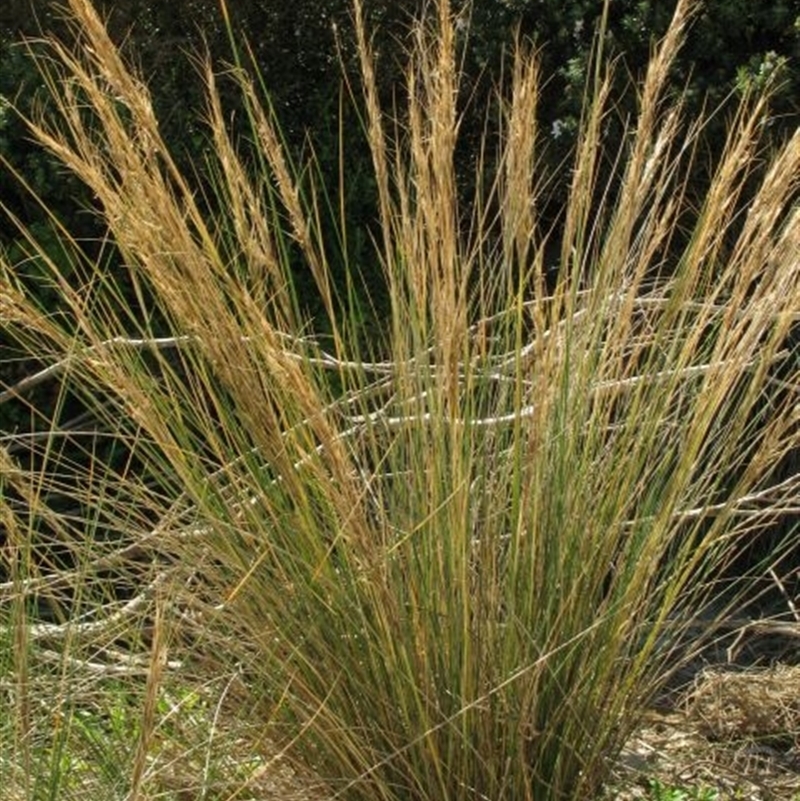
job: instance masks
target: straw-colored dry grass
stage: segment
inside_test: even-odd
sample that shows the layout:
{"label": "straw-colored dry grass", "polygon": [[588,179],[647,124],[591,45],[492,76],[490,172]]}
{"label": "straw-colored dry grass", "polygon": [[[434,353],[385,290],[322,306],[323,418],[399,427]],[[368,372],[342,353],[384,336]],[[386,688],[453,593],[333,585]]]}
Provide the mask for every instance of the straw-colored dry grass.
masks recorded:
{"label": "straw-colored dry grass", "polygon": [[757,737],[762,739],[795,740],[800,732],[800,709],[796,689],[800,680],[800,669],[796,666],[778,666],[767,671],[731,673],[720,671],[708,671],[699,678],[689,699],[690,713],[697,722],[701,732],[715,739]]}
{"label": "straw-colored dry grass", "polygon": [[798,713],[797,690],[800,672],[797,666],[781,665],[743,670],[732,665],[719,665],[702,671],[685,693],[680,703],[671,709],[650,712],[627,744],[613,770],[615,777],[609,797],[624,799],[652,797],[654,782],[664,788],[684,789],[685,794],[706,792],[704,797],[716,801],[778,799],[792,801],[800,797],[800,717]]}
{"label": "straw-colored dry grass", "polygon": [[[234,797],[214,738],[228,731],[242,753],[231,774],[245,796],[283,759],[314,775],[318,797],[362,799],[584,799],[598,792],[647,704],[682,657],[698,611],[717,595],[718,574],[761,529],[794,508],[799,479],[776,480],[773,469],[798,443],[797,364],[786,347],[800,308],[800,231],[795,203],[800,165],[800,134],[762,165],[759,137],[768,107],[764,98],[746,98],[701,203],[685,199],[702,121],[687,121],[663,96],[669,67],[684,35],[692,4],[683,0],[640,89],[639,114],[622,145],[604,142],[610,82],[599,59],[573,164],[563,229],[541,230],[535,113],[540,78],[534,53],[517,48],[496,167],[468,208],[461,206],[455,154],[459,123],[456,35],[448,2],[440,0],[416,29],[407,72],[408,105],[394,116],[380,109],[369,35],[355,1],[365,123],[376,179],[376,250],[391,308],[376,360],[359,348],[356,270],[347,292],[334,284],[324,244],[336,199],[288,161],[274,120],[244,69],[230,73],[244,97],[258,156],[255,176],[237,153],[210,68],[208,117],[215,150],[219,217],[209,220],[162,142],[147,90],[123,62],[87,0],[69,0],[79,38],[74,51],[55,43],[42,70],[58,114],[31,123],[33,135],[91,188],[118,254],[110,266],[76,258],[68,276],[42,251],[37,256],[64,301],[60,315],[41,308],[17,265],[2,262],[2,318],[7,331],[48,366],[1,397],[18,398],[49,381],[84,401],[97,420],[88,437],[72,430],[65,450],[58,408],[44,440],[33,439],[34,468],[0,451],[5,504],[4,674],[10,714],[5,719],[4,781],[23,799],[66,790],[93,748],[113,792],[128,798],[187,797],[174,787],[176,743],[203,766],[191,797]],[[203,699],[207,734],[194,744],[183,741],[181,689]],[[316,284],[315,304],[298,296],[293,252]],[[556,289],[545,286],[547,237],[560,253]],[[330,334],[323,340],[306,310],[322,307]],[[51,625],[33,621],[34,601],[55,610]],[[132,457],[112,462],[99,444],[111,440]],[[597,186],[602,161],[617,164],[610,186]],[[269,742],[282,758],[248,767]],[[118,728],[99,723],[97,707],[117,710]],[[48,708],[36,704],[38,681],[53,691]],[[122,580],[131,590],[126,598],[111,593]],[[231,679],[209,695],[215,675]],[[70,724],[48,728],[48,714]]]}

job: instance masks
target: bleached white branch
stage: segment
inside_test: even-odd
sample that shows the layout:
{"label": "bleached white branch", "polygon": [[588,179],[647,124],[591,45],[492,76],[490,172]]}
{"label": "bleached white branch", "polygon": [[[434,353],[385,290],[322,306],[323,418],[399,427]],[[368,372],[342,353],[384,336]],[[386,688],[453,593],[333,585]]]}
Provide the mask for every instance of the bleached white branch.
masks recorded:
{"label": "bleached white branch", "polygon": [[[185,334],[167,337],[141,337],[117,336],[75,352],[25,378],[0,392],[0,404],[21,396],[43,382],[59,376],[69,365],[109,349],[120,348],[161,350],[175,348],[202,341],[198,336]],[[314,348],[319,353],[318,357],[286,350],[283,355],[317,367],[348,371],[362,371],[366,373],[390,375],[400,368],[414,369],[422,357],[413,357],[401,364],[391,361],[380,361],[342,360],[325,351],[313,338],[296,336],[282,332],[276,332],[278,337],[293,346],[302,345],[303,349]],[[500,312],[470,326],[468,333],[475,334],[483,327],[502,318],[508,312]],[[643,308],[649,305],[662,305],[665,299],[661,295],[636,299],[636,303]],[[500,364],[507,366],[516,356],[507,354],[499,357]],[[532,343],[525,346],[522,353],[523,358],[533,352],[537,344]],[[523,309],[531,309],[542,301],[528,301],[521,305]],[[582,308],[573,313],[573,321],[587,312]],[[556,333],[549,330],[541,333],[544,340]],[[555,325],[557,330],[563,328],[567,321],[561,321]],[[430,356],[434,349],[430,348],[420,356]],[[246,336],[241,341],[252,341],[254,337]],[[611,298],[621,300],[624,296],[620,294]]]}
{"label": "bleached white branch", "polygon": [[[151,598],[157,589],[165,583],[168,577],[167,571],[163,571],[159,574],[136,595],[114,611],[99,617],[96,611],[83,616],[60,623],[36,623],[27,627],[26,636],[33,642],[62,640],[68,637],[72,640],[95,636],[107,631],[117,624],[129,618],[139,611]],[[7,634],[7,626],[3,632]]]}
{"label": "bleached white branch", "polygon": [[[62,652],[44,651],[36,655],[42,660],[63,666],[67,665],[76,669],[100,676],[127,676],[148,675],[152,669],[149,655],[128,655],[118,654],[114,658],[118,660],[125,656],[124,660],[113,663],[100,662],[72,656]],[[180,660],[169,660],[164,664],[168,670],[180,670],[184,665]]]}
{"label": "bleached white branch", "polygon": [[[636,375],[625,378],[598,382],[590,387],[589,392],[605,392],[611,390],[625,390],[644,383],[656,383],[678,379],[682,380],[703,375],[710,371],[735,364],[734,360],[723,360],[719,362],[688,366],[674,370],[664,370],[650,374]],[[365,424],[379,424],[388,428],[394,428],[414,423],[428,423],[438,418],[430,412],[408,415],[387,416],[383,410],[367,414],[346,416],[347,421],[354,427]],[[534,416],[536,409],[536,404],[528,404],[505,414],[479,418],[441,418],[441,422],[456,426],[487,427],[506,425]],[[743,370],[755,367],[756,361],[750,360],[739,365]],[[773,357],[773,361],[777,361],[786,356],[787,351],[781,351]]]}
{"label": "bleached white branch", "polygon": [[763,516],[764,510],[757,505],[766,503],[771,511],[783,514],[800,514],[800,474],[793,474],[783,481],[765,488],[742,496],[726,503],[709,504],[704,506],[677,511],[676,515],[681,519],[687,519],[703,517],[726,511],[738,516]]}
{"label": "bleached white branch", "polygon": [[192,337],[188,335],[174,337],[152,338],[135,338],[118,336],[94,346],[90,346],[79,352],[70,354],[57,362],[22,379],[12,386],[0,392],[0,404],[19,397],[43,382],[58,376],[72,364],[81,359],[108,348],[123,347],[138,349],[150,348],[159,349],[178,347],[183,344],[192,341]]}

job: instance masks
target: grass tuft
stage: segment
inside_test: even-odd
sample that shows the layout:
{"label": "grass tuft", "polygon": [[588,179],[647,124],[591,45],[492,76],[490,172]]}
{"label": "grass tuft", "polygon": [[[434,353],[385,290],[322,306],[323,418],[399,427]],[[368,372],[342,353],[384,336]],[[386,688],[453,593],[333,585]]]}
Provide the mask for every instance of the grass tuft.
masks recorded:
{"label": "grass tuft", "polygon": [[[105,749],[106,783],[131,800],[173,793],[181,719],[191,698],[205,698],[206,740],[183,748],[203,776],[197,798],[245,797],[284,758],[314,780],[313,792],[330,799],[581,799],[598,794],[617,755],[668,675],[698,647],[696,619],[716,602],[706,637],[747,587],[720,596],[719,577],[764,528],[793,508],[798,477],[778,481],[774,468],[798,445],[797,358],[788,347],[800,304],[797,195],[800,133],[762,164],[766,97],[745,97],[703,198],[688,200],[703,120],[685,120],[664,86],[695,4],[682,0],[641,86],[638,113],[620,144],[606,142],[612,70],[599,57],[586,104],[562,226],[549,228],[536,214],[541,193],[535,116],[541,78],[535,52],[518,42],[503,112],[499,164],[484,165],[466,209],[455,159],[460,125],[458,45],[451,8],[441,0],[415,25],[406,73],[407,107],[390,113],[380,107],[371,41],[359,0],[353,2],[363,82],[363,114],[376,180],[376,262],[389,293],[384,338],[364,353],[358,301],[336,285],[329,260],[325,190],[287,157],[274,116],[245,70],[232,69],[259,153],[255,175],[229,133],[213,70],[207,68],[208,122],[214,149],[214,214],[210,216],[162,142],[147,88],[125,65],[89,1],[69,0],[78,41],[72,50],[55,41],[41,72],[55,104],[56,118],[31,120],[32,135],[92,189],[116,253],[109,265],[77,257],[68,275],[42,248],[36,255],[63,303],[58,315],[41,308],[17,265],[1,260],[3,326],[44,369],[1,396],[16,402],[49,380],[63,385],[64,400],[44,416],[47,437],[27,439],[28,460],[0,450],[4,530],[3,678],[11,705],[0,771],[19,798],[69,797],[64,754],[91,754],[80,727],[47,729],[43,693],[50,693],[60,722],[96,715],[93,693],[126,721]],[[237,766],[214,765],[213,737],[249,733]],[[64,426],[63,407],[76,398],[93,415],[90,430]],[[300,296],[297,258],[314,283],[316,298]],[[331,335],[316,334],[310,308],[323,309]],[[219,674],[231,679],[212,701],[208,687]],[[548,285],[550,251],[560,254],[555,285]],[[270,742],[274,759],[247,766]]]}

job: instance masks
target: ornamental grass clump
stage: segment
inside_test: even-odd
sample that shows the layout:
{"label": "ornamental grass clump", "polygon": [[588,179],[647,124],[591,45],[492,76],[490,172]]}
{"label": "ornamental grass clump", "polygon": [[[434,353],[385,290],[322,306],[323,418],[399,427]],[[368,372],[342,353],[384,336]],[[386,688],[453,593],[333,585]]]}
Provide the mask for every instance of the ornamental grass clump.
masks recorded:
{"label": "ornamental grass clump", "polygon": [[[63,450],[57,403],[31,466],[2,450],[2,482],[19,502],[4,504],[6,632],[17,631],[6,673],[16,677],[14,755],[31,757],[37,723],[29,670],[45,646],[32,606],[44,598],[57,611],[45,644],[58,663],[60,703],[72,705],[95,664],[143,651],[145,676],[116,671],[142,708],[127,759],[130,797],[156,797],[177,761],[164,759],[167,721],[180,715],[182,705],[159,706],[168,685],[232,676],[214,714],[215,731],[251,731],[241,750],[273,742],[277,752],[315,778],[309,796],[356,799],[584,799],[597,792],[648,702],[688,652],[684,636],[716,596],[719,577],[762,528],[792,505],[798,482],[776,479],[775,466],[798,444],[797,365],[786,345],[800,309],[800,228],[795,203],[800,165],[800,133],[762,163],[766,98],[745,97],[702,197],[688,197],[703,121],[683,119],[680,98],[666,98],[667,73],[685,34],[693,4],[682,0],[638,90],[638,113],[619,143],[603,138],[612,105],[611,72],[599,59],[587,97],[562,220],[549,227],[536,215],[544,191],[535,118],[541,80],[535,52],[518,43],[503,108],[498,159],[466,185],[455,167],[460,118],[458,36],[448,1],[440,0],[412,30],[403,109],[381,108],[371,42],[359,0],[353,2],[363,90],[360,100],[376,183],[375,259],[387,297],[381,338],[367,350],[359,326],[367,293],[353,264],[345,286],[335,280],[329,249],[340,187],[321,187],[313,162],[298,169],[288,158],[273,114],[245,69],[231,68],[259,157],[244,161],[230,132],[213,71],[206,72],[215,198],[203,203],[162,142],[147,89],[124,63],[87,0],[69,0],[78,44],[51,43],[51,58],[41,64],[56,115],[30,122],[34,137],[92,189],[115,252],[112,264],[85,259],[74,241],[69,273],[31,240],[30,248],[63,302],[58,315],[42,307],[19,265],[2,262],[3,325],[43,369],[2,396],[18,398],[53,380],[94,415],[93,441],[115,442],[126,459]],[[298,291],[298,254],[316,290],[313,300]],[[72,497],[78,517],[50,500]],[[544,254],[559,254],[555,279]],[[463,185],[478,187],[465,208]],[[124,577],[128,594],[111,592]]]}

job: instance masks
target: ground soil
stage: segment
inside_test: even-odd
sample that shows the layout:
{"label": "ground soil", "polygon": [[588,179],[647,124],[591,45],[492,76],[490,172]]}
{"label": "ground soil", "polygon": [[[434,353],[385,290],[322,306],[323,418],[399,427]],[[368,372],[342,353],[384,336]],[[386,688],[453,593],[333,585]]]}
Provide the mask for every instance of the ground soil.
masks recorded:
{"label": "ground soil", "polygon": [[620,760],[614,764],[615,781],[609,789],[609,797],[626,801],[654,797],[652,790],[654,781],[676,792],[668,798],[755,801],[800,801],[800,621],[732,620],[727,627],[723,626],[715,643],[702,651],[679,671],[646,715],[645,720],[627,744]]}

